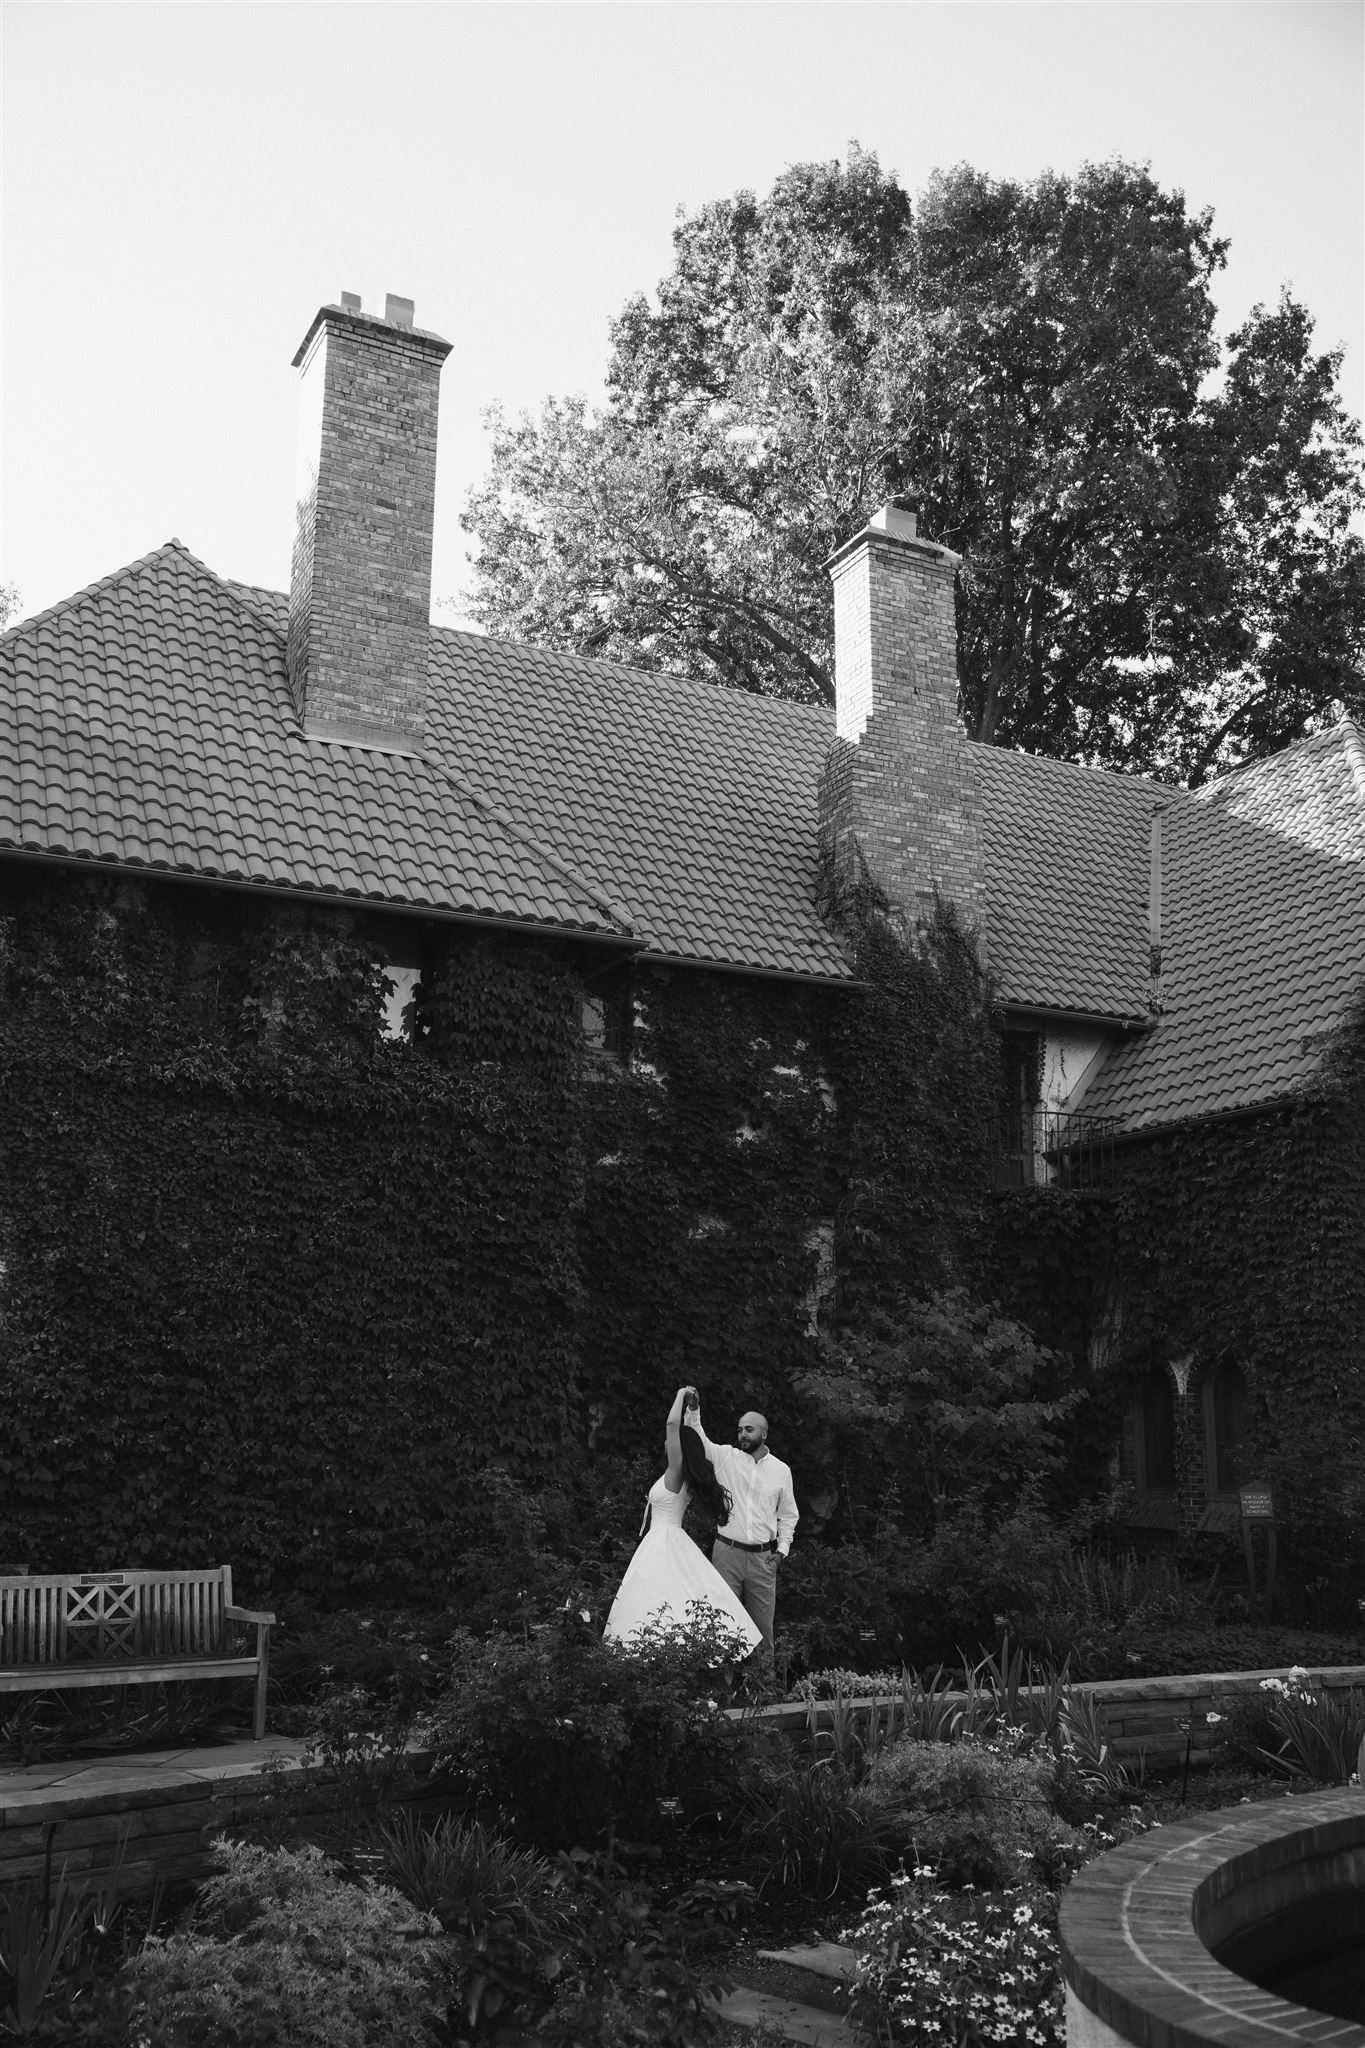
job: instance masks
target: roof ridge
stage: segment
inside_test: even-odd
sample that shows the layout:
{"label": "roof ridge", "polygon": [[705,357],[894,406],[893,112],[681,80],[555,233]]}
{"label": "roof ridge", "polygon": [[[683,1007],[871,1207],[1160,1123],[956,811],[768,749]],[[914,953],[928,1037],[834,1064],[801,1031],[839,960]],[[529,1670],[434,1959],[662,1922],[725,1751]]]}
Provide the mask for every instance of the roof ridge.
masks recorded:
{"label": "roof ridge", "polygon": [[1179,785],[1163,783],[1152,776],[1102,767],[1057,756],[1032,753],[1019,748],[1002,746],[969,738],[966,744],[979,753],[997,760],[1023,761],[1049,769],[1057,769],[1100,778],[1107,783],[1165,798],[1187,797],[1193,794]]}
{"label": "roof ridge", "polygon": [[658,686],[671,686],[719,696],[723,700],[736,699],[743,702],[756,702],[783,712],[808,715],[814,712],[833,718],[833,706],[803,703],[796,700],[769,696],[764,693],[734,688],[721,682],[683,675],[665,669],[649,670],[574,649],[546,647],[534,643],[475,632],[465,627],[452,627],[431,623],[428,632],[451,639],[503,647],[517,653],[529,653],[588,665],[600,671]]}
{"label": "roof ridge", "polygon": [[109,573],[37,612],[26,617],[0,634],[0,645],[18,635],[49,620],[126,579],[138,576],[157,561],[173,551],[182,555],[210,576],[214,574],[175,536],[142,556]]}
{"label": "roof ridge", "polygon": [[1332,731],[1340,733],[1347,762],[1352,774],[1360,801],[1365,805],[1365,737],[1350,715],[1343,715]]}
{"label": "roof ridge", "polygon": [[1346,751],[1348,762],[1365,798],[1365,741],[1354,721],[1347,714],[1317,732],[1305,734],[1270,752],[1235,764],[1190,793],[1200,799],[1218,795],[1239,781],[1249,779],[1274,768],[1288,757],[1299,752],[1330,747],[1340,740]]}

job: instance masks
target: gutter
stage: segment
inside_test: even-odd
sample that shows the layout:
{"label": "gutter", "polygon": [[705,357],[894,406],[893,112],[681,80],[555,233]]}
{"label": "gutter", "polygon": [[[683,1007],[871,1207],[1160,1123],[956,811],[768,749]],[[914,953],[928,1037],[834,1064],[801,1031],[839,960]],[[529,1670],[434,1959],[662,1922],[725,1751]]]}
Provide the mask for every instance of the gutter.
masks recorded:
{"label": "gutter", "polygon": [[528,933],[613,947],[626,954],[639,954],[648,942],[636,936],[552,923],[394,902],[380,897],[187,873],[173,868],[90,856],[37,853],[0,846],[0,860],[122,876],[141,881],[152,879],[222,892],[307,904],[349,908],[422,921]]}
{"label": "gutter", "polygon": [[1018,1003],[1003,999],[993,1006],[996,1015],[1037,1021],[1085,1025],[1128,1033],[1154,1030],[1157,1019],[1148,1013],[1115,1014]]}
{"label": "gutter", "polygon": [[1302,1090],[1284,1092],[1256,1103],[1200,1115],[1189,1115],[1173,1121],[1114,1132],[1107,1142],[1115,1146],[1130,1146],[1171,1136],[1177,1136],[1212,1125],[1236,1123],[1297,1107],[1309,1107],[1325,1099]]}
{"label": "gutter", "polygon": [[175,869],[93,856],[46,854],[0,846],[0,861],[124,876],[138,881],[153,880],[267,899],[361,910],[426,923],[432,922],[542,936],[612,949],[651,965],[694,969],[836,989],[865,991],[872,985],[849,978],[699,959],[647,950],[649,942],[640,936],[425,906],[399,903],[382,898],[187,873]]}
{"label": "gutter", "polygon": [[647,950],[636,955],[639,965],[700,970],[717,973],[780,981],[829,989],[868,992],[874,985],[852,978],[801,971],[752,966]]}

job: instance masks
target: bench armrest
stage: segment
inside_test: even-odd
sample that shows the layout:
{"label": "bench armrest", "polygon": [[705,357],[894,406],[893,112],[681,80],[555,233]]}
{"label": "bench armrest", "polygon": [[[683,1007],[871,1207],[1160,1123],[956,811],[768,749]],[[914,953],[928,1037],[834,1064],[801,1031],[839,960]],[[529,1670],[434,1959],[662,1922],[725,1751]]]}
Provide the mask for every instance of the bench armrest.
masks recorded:
{"label": "bench armrest", "polygon": [[260,1625],[274,1626],[276,1618],[273,1612],[252,1610],[233,1604],[225,1604],[223,1612],[227,1619]]}

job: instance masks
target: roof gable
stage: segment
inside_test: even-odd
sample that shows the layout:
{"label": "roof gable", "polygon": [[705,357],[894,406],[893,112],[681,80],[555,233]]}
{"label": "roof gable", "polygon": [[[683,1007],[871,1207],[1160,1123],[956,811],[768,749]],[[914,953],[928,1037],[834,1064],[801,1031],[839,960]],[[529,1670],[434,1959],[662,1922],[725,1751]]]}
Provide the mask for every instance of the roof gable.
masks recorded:
{"label": "roof gable", "polygon": [[467,916],[556,926],[609,938],[629,937],[629,926],[596,890],[454,775],[421,760],[302,738],[289,694],[280,634],[175,542],[12,631],[0,645],[0,848]]}
{"label": "roof gable", "polygon": [[1355,728],[1347,723],[1189,796],[1174,793],[1163,834],[1163,1010],[1151,1032],[1116,1046],[1086,1097],[1086,1111],[1118,1116],[1130,1130],[1264,1105],[1312,1084],[1333,1033],[1342,1025],[1365,976],[1365,755]]}

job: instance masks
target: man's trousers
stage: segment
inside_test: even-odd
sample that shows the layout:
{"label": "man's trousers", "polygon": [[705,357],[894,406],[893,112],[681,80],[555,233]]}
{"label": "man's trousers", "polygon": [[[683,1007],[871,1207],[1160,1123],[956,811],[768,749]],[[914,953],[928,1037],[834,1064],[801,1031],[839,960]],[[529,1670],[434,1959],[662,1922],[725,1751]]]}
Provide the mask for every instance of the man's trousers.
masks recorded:
{"label": "man's trousers", "polygon": [[775,1552],[741,1550],[718,1539],[713,1545],[712,1563],[763,1634],[756,1653],[768,1662],[772,1661],[774,1653],[774,1622],[778,1560]]}

